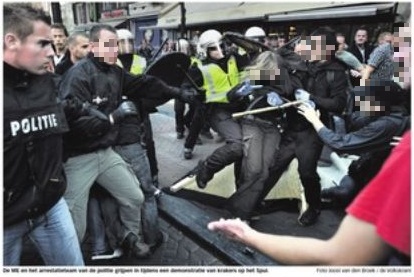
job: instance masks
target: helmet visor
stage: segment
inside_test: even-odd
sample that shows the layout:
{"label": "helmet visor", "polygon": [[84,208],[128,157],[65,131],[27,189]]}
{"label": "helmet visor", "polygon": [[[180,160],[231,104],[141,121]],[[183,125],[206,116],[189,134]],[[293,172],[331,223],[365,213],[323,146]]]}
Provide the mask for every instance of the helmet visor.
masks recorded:
{"label": "helmet visor", "polygon": [[118,40],[118,53],[121,54],[130,54],[134,53],[134,41],[131,39],[120,39],[122,40]]}

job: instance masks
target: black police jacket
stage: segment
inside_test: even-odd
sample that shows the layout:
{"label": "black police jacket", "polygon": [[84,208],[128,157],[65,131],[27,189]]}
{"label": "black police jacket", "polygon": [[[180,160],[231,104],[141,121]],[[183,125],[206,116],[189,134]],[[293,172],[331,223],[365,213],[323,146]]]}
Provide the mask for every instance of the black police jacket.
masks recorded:
{"label": "black police jacket", "polygon": [[62,196],[66,188],[66,182],[64,176],[62,164],[62,133],[69,131],[62,106],[57,103],[57,91],[52,74],[35,75],[14,68],[6,63],[4,63],[4,192],[4,225],[9,226],[27,219],[36,217],[48,211]]}
{"label": "black police jacket", "polygon": [[[76,98],[82,102],[92,105],[105,115],[108,116],[118,107],[122,100],[122,96],[126,96],[130,100],[137,104],[143,99],[178,98],[181,96],[181,91],[177,88],[169,86],[161,80],[153,76],[143,75],[134,76],[122,68],[116,65],[110,65],[100,61],[91,52],[88,56],[77,63],[64,75],[60,87],[60,97],[65,100]],[[92,152],[101,149],[120,144],[126,144],[133,143],[138,136],[128,137],[124,142],[119,136],[119,124],[110,125],[109,121],[98,118],[92,121],[90,117],[78,116],[75,121],[68,119],[70,130],[64,137],[65,151],[69,157]],[[137,130],[133,123],[127,125],[131,128]]]}

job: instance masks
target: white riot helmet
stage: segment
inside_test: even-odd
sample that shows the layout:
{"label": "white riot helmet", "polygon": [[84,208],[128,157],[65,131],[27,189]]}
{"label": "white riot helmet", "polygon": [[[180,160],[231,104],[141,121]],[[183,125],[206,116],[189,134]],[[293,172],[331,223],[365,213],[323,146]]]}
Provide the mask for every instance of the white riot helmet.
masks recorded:
{"label": "white riot helmet", "polygon": [[134,52],[134,35],[129,30],[125,29],[119,29],[118,31],[117,29],[118,45],[118,49],[119,47],[118,53],[122,55],[123,54],[133,54]]}
{"label": "white riot helmet", "polygon": [[266,35],[265,31],[262,28],[255,26],[248,28],[245,33],[245,37],[246,37],[262,42],[264,42]]}
{"label": "white riot helmet", "polygon": [[176,43],[176,51],[179,52],[186,54],[186,55],[190,55],[190,46],[189,42],[185,39],[179,39]]}
{"label": "white riot helmet", "polygon": [[222,37],[221,33],[216,30],[212,29],[209,29],[201,34],[199,38],[198,45],[198,50],[201,59],[205,59],[208,55],[208,52],[215,49],[220,52],[219,56],[224,57],[223,48],[222,50],[221,41]]}

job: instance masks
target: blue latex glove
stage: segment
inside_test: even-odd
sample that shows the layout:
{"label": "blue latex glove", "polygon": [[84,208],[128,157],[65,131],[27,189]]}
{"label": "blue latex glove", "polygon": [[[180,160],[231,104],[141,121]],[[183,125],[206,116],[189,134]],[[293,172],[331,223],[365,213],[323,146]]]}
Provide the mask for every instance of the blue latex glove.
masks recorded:
{"label": "blue latex glove", "polygon": [[295,92],[295,96],[296,100],[307,101],[309,100],[310,96],[310,95],[306,90],[302,89],[296,89]]}
{"label": "blue latex glove", "polygon": [[227,93],[227,96],[230,101],[239,100],[251,94],[253,90],[258,89],[264,87],[261,85],[251,85],[249,80],[245,80],[247,81],[244,81],[235,87]]}
{"label": "blue latex glove", "polygon": [[243,81],[239,86],[235,94],[237,96],[243,97],[249,95],[255,89],[261,88],[263,86],[259,85],[251,85],[250,81],[248,80],[244,81]]}
{"label": "blue latex glove", "polygon": [[280,97],[276,92],[271,92],[267,94],[267,103],[271,106],[279,106],[283,104],[284,103],[282,99]]}

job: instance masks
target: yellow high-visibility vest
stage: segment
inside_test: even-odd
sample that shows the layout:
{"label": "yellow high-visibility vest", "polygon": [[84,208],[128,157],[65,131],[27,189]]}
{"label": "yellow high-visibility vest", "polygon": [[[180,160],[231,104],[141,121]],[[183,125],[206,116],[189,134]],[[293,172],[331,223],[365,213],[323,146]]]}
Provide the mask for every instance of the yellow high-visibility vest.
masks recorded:
{"label": "yellow high-visibility vest", "polygon": [[[133,58],[130,71],[129,71],[130,73],[135,75],[142,74],[146,67],[146,59],[138,55],[133,55]],[[123,66],[120,60],[118,58],[117,60],[117,65],[123,68]]]}
{"label": "yellow high-visibility vest", "polygon": [[235,58],[231,57],[228,61],[228,73],[224,72],[219,65],[212,63],[204,65],[200,67],[203,77],[203,88],[206,92],[206,103],[212,103],[210,102],[221,103],[228,103],[227,92],[229,91],[239,83],[239,73],[236,62]]}

